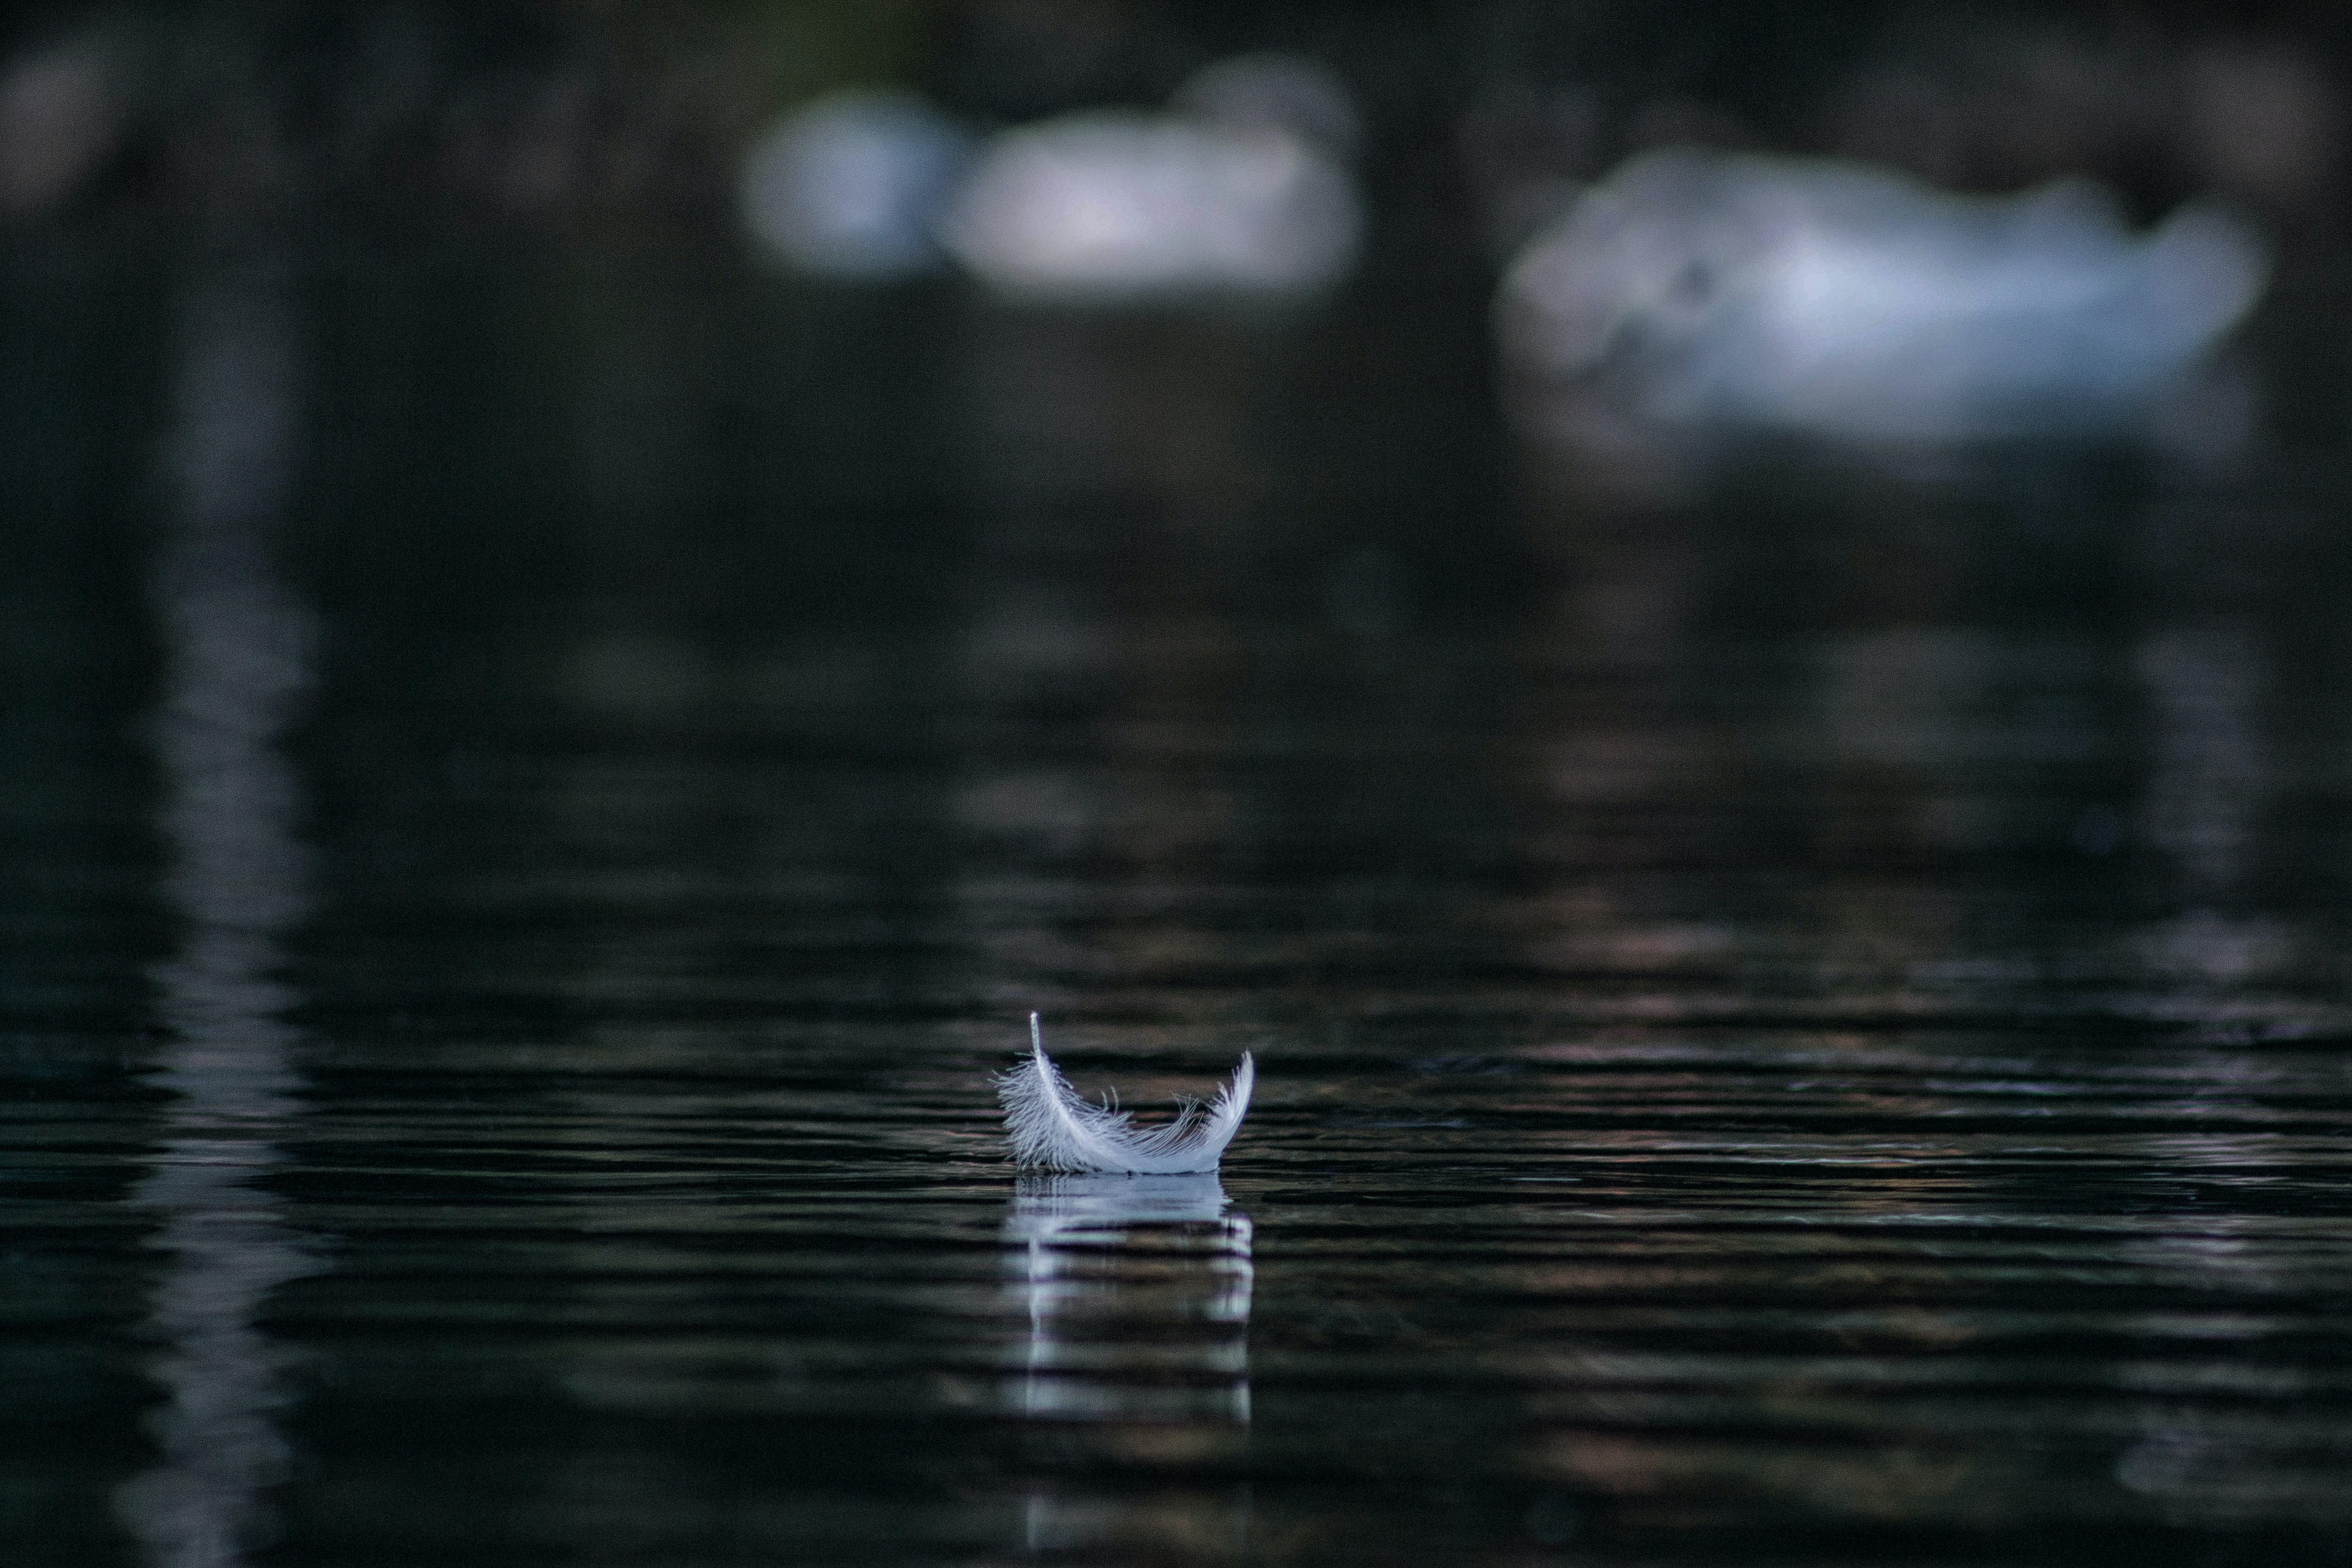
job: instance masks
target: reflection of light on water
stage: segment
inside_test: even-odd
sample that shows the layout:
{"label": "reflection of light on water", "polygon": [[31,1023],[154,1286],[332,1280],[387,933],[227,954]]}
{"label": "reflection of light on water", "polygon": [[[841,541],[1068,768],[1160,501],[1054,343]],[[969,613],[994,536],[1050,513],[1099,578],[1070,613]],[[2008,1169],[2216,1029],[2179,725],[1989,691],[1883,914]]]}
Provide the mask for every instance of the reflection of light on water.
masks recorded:
{"label": "reflection of light on water", "polygon": [[264,1518],[260,1493],[283,1472],[287,1450],[273,1416],[284,1401],[284,1353],[255,1326],[255,1315],[271,1289],[316,1267],[282,1216],[283,1201],[255,1184],[276,1162],[301,1082],[289,1060],[295,1032],[283,1018],[295,998],[275,976],[285,961],[284,938],[307,906],[308,862],[295,833],[301,791],[277,743],[311,677],[311,628],[306,612],[275,580],[259,533],[283,498],[293,443],[295,352],[282,308],[259,291],[218,288],[188,298],[169,468],[178,495],[155,573],[155,602],[166,663],[165,693],[155,732],[164,787],[160,825],[169,857],[163,896],[184,929],[177,955],[153,971],[171,1038],[153,1079],[177,1095],[131,1202],[162,1220],[153,1244],[169,1258],[145,1327],[164,1347],[151,1369],[169,1397],[149,1420],[159,1458],[118,1494],[118,1513],[151,1563],[219,1566],[241,1562]]}
{"label": "reflection of light on water", "polygon": [[[1214,1173],[1179,1176],[1080,1175],[1022,1179],[1004,1227],[1008,1268],[1030,1321],[1030,1338],[1015,1403],[1024,1414],[1082,1420],[1249,1420],[1246,1334],[1253,1282],[1251,1220],[1226,1211],[1230,1203]],[[1150,1339],[1135,1336],[1138,1326],[1156,1330]]]}
{"label": "reflection of light on water", "polygon": [[2136,661],[2154,717],[2154,769],[2144,812],[2148,840],[2173,856],[2200,893],[2222,892],[2242,874],[2268,769],[2259,724],[2259,709],[2267,682],[2261,655],[2250,638],[2238,629],[2215,627],[2168,632],[2144,643]]}
{"label": "reflection of light on water", "polygon": [[[2305,1368],[2210,1353],[2195,1359],[2168,1358],[2126,1370],[2122,1377],[2147,1391],[2132,1414],[2136,1429],[2116,1457],[2113,1474],[2121,1487],[2152,1500],[2160,1517],[2172,1523],[2208,1523],[2261,1516],[2343,1522],[2348,1511],[2342,1479],[2346,1443],[2331,1423],[2308,1419],[2301,1403],[2315,1392]],[[2288,1264],[2279,1222],[2273,1217],[2214,1213],[2179,1216],[2117,1248],[2119,1259],[2194,1282],[2199,1297],[2253,1303],[2290,1301],[2307,1285],[2307,1275]],[[2200,1134],[2150,1139],[2150,1154],[2221,1190],[2278,1181],[2288,1174],[2275,1139]],[[2280,1333],[2281,1319],[2259,1312],[2227,1313],[2207,1310],[2147,1322],[2141,1331],[2179,1340],[2260,1342]]]}
{"label": "reflection of light on water", "polygon": [[2147,841],[2171,859],[2187,909],[2143,932],[2138,944],[2143,962],[2174,992],[2240,988],[2275,973],[2291,959],[2293,944],[2278,923],[2221,908],[2243,882],[2261,848],[2259,835],[2272,769],[2261,721],[2269,682],[2264,659],[2254,641],[2237,627],[2216,626],[2168,631],[2144,643],[2136,661],[2152,716],[2152,765],[2139,818]]}

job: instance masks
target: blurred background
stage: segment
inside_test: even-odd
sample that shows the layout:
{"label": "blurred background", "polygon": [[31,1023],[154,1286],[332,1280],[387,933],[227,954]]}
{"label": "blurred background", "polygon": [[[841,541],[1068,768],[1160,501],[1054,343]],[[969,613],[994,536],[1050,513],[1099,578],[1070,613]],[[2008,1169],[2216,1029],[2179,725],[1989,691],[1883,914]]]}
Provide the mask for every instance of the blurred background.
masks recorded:
{"label": "blurred background", "polygon": [[[2320,4],[1198,4],[1076,0],[203,4],[10,6],[0,36],[0,1554],[13,1563],[475,1562],[2342,1562],[2352,1528],[2352,13]],[[990,1082],[1035,1008],[1077,1083],[1149,1106],[1258,1053],[1260,1102],[1221,1176],[1149,1202],[1022,1184],[1003,1166]]]}
{"label": "blurred background", "polygon": [[[2346,179],[2345,26],[2328,7],[1827,5],[1790,7],[1499,4],[1457,9],[1027,3],[994,5],[54,5],[11,11],[0,78],[0,202],[16,389],[19,585],[52,601],[91,542],[101,475],[121,483],[170,372],[174,287],[193,275],[268,278],[298,348],[300,525],[287,547],[331,573],[395,555],[442,591],[585,600],[619,583],[690,620],[688,578],[740,583],[742,553],[785,559],[794,613],[898,612],[968,594],[973,549],[1092,549],[1124,592],[1188,581],[1221,599],[1321,607],[1332,627],[1378,630],[1423,613],[1514,614],[1612,571],[1590,559],[1607,526],[1567,521],[1570,496],[1696,506],[1723,446],[1576,439],[1512,367],[1543,347],[1495,313],[1497,281],[1580,195],[1646,149],[1692,147],[1839,157],[1968,193],[2090,180],[2132,226],[2200,202],[2229,214],[2263,255],[2257,308],[2193,345],[2219,367],[2132,429],[2030,455],[2042,467],[2115,458],[2139,478],[2200,464],[2270,494],[2318,480],[2346,415],[2336,335]],[[1862,618],[2021,561],[1950,536],[1864,586],[1801,579]],[[1956,460],[1933,434],[1869,473]],[[2099,592],[2075,560],[2045,586]],[[1812,464],[1825,453],[1803,442],[1759,455]],[[1079,231],[1126,202],[1107,236]]]}
{"label": "blurred background", "polygon": [[2303,236],[2326,232],[2339,201],[2341,21],[2328,6],[2018,5],[1930,8],[1882,0],[1792,7],[1492,4],[1431,15],[1420,7],[1092,4],[545,4],[31,5],[13,8],[7,26],[5,202],[20,237],[197,242],[267,223],[318,245],[413,245],[467,231],[733,246],[739,164],[777,115],[845,87],[918,92],[977,131],[1108,105],[1158,106],[1203,66],[1237,55],[1281,51],[1325,68],[1346,97],[1391,265],[1460,266],[1541,218],[1545,189],[1591,181],[1640,148],[1683,141],[1872,158],[1965,189],[2008,190],[2057,174],[2095,174],[2148,214],[2195,193],[2222,193]]}

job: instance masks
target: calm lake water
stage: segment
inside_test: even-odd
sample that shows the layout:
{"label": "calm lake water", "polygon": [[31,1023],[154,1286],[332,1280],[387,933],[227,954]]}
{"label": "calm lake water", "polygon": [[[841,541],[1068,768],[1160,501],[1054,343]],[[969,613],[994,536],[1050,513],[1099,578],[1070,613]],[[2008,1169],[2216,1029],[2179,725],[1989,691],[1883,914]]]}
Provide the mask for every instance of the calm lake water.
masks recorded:
{"label": "calm lake water", "polygon": [[[144,273],[20,260],[0,293],[0,624],[7,768],[0,773],[0,1558],[24,1564],[2352,1563],[2352,487],[2332,458],[2296,447],[2217,470],[2125,453],[2008,454],[1905,474],[1769,453],[1670,495],[1594,489],[1496,413],[1478,287],[1377,281],[1301,316],[1049,316],[937,292],[829,295],[708,266],[512,257]],[[1014,1179],[991,1093],[1035,1008],[1079,1086],[1152,1108],[1258,1057],[1258,1105],[1217,1177]]]}

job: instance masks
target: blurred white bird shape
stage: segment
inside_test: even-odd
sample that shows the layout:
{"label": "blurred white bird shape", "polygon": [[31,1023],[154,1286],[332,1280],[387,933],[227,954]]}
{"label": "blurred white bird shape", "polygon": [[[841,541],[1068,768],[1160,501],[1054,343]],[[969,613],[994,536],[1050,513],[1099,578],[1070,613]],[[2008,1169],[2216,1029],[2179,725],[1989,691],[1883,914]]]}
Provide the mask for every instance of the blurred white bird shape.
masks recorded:
{"label": "blurred white bird shape", "polygon": [[1066,115],[1003,132],[988,144],[944,215],[939,235],[947,250],[982,283],[1002,293],[1065,301],[1125,301],[1208,294],[1287,296],[1316,292],[1342,278],[1353,265],[1363,225],[1360,203],[1345,158],[1355,133],[1354,108],[1332,72],[1312,61],[1286,56],[1248,56],[1211,65],[1177,91],[1169,112],[1101,110]]}
{"label": "blurred white bird shape", "polygon": [[1935,442],[2039,434],[2077,434],[2126,426],[2190,369],[2252,308],[2268,277],[2263,241],[2222,213],[2190,204],[2143,236],[2131,233],[2102,187],[2070,180],[2004,198],[1939,192],[1895,172],[1854,163],[1675,148],[1637,156],[1595,187],[1517,256],[1503,280],[1496,317],[1507,360],[1544,384],[1579,390],[1637,418],[1669,425],[1775,427],[1852,439]]}
{"label": "blurred white bird shape", "polygon": [[1206,1107],[1186,1100],[1172,1122],[1145,1130],[1133,1126],[1131,1113],[1118,1110],[1113,1098],[1097,1104],[1078,1096],[1044,1051],[1038,1014],[1030,1014],[1031,1054],[996,1081],[1015,1163],[1024,1168],[1063,1171],[1165,1175],[1213,1172],[1246,1115],[1254,1086],[1254,1060],[1245,1051],[1231,1081]]}

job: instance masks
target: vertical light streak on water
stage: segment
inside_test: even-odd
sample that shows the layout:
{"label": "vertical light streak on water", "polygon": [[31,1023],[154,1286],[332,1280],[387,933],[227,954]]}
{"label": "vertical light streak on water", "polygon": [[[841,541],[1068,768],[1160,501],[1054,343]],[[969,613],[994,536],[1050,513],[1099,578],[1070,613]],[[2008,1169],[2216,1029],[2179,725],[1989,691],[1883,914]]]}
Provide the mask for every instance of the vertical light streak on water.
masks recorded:
{"label": "vertical light streak on water", "polygon": [[302,789],[279,743],[311,680],[312,622],[274,572],[265,535],[282,505],[295,455],[299,354],[284,305],[260,279],[194,287],[180,302],[176,377],[164,464],[172,493],[152,584],[165,675],[153,732],[163,781],[159,827],[168,858],[162,895],[182,927],[175,955],[152,971],[169,1040],[152,1081],[173,1092],[160,1138],[129,1201],[161,1222],[152,1242],[168,1259],[145,1327],[162,1347],[150,1370],[167,1397],[148,1419],[158,1458],[117,1493],[117,1514],[149,1563],[173,1568],[222,1568],[243,1562],[266,1521],[264,1492],[282,1474],[288,1451],[275,1416],[287,1400],[286,1354],[255,1322],[270,1291],[316,1267],[278,1199],[262,1186],[299,1106],[284,941],[307,909],[309,869],[299,835]]}
{"label": "vertical light streak on water", "polygon": [[[2269,674],[2259,645],[2244,627],[2225,622],[2175,629],[2145,642],[2136,660],[2154,719],[2151,766],[2142,813],[2145,836],[2171,861],[2181,913],[2142,936],[2143,958],[2171,995],[2171,1007],[2212,1009],[2229,994],[2260,982],[2287,954],[2278,924],[2243,910],[2243,892],[2261,858],[2261,834],[2273,769],[2262,724]],[[2217,1026],[2226,1027],[2227,1005],[2208,1013]]]}

